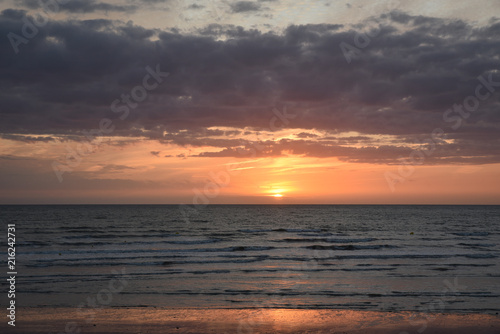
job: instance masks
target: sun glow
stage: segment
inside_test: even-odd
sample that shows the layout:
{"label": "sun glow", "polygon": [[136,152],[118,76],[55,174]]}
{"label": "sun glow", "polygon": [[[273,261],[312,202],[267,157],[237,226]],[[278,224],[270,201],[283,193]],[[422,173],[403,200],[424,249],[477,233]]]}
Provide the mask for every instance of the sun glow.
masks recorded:
{"label": "sun glow", "polygon": [[283,198],[292,191],[294,190],[294,187],[292,187],[291,182],[287,181],[283,181],[281,182],[276,182],[268,183],[265,185],[260,186],[260,187],[263,191],[262,190],[262,195],[279,199]]}

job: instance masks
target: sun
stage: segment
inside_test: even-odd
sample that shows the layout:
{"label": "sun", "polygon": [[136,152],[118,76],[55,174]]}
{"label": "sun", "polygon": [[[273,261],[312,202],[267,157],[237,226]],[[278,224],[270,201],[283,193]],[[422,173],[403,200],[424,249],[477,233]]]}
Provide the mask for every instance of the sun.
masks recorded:
{"label": "sun", "polygon": [[284,182],[280,183],[276,183],[267,185],[264,185],[259,187],[264,189],[264,190],[262,195],[270,197],[272,197],[278,200],[282,199],[287,198],[289,193],[292,189],[288,184],[284,184]]}

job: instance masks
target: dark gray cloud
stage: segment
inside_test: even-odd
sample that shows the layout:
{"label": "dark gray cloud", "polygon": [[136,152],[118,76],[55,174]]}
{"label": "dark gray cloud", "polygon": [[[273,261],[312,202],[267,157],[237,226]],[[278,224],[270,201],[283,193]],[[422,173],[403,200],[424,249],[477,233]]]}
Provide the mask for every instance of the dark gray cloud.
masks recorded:
{"label": "dark gray cloud", "polygon": [[[358,57],[348,63],[339,46],[343,42],[355,47],[355,39],[369,27],[357,25],[357,29],[330,24],[289,26],[283,33],[264,32],[233,26],[213,25],[203,28],[196,34],[182,34],[177,31],[159,31],[108,20],[50,21],[25,43],[18,44],[19,53],[15,53],[8,38],[0,39],[0,132],[4,138],[32,141],[61,136],[67,138],[81,135],[82,130],[98,129],[102,117],[111,119],[115,129],[110,135],[151,138],[186,146],[211,146],[221,148],[220,152],[203,154],[241,156],[241,150],[249,150],[248,142],[233,137],[222,139],[208,132],[208,127],[231,127],[239,129],[270,130],[274,106],[281,110],[285,105],[297,116],[288,122],[287,128],[314,129],[337,132],[355,131],[367,137],[354,142],[319,143],[317,138],[299,133],[297,141],[269,144],[263,155],[279,155],[286,151],[312,156],[335,156],[345,160],[388,163],[398,156],[411,153],[409,138],[430,138],[433,128],[443,128],[450,140],[425,161],[478,162],[498,160],[500,144],[500,87],[495,84],[480,89],[480,94],[490,94],[458,127],[452,127],[455,122],[443,122],[443,113],[476,92],[480,77],[500,83],[500,47],[499,22],[495,20],[480,28],[461,21],[438,19],[395,12],[377,18],[381,31],[363,47],[358,47]],[[155,89],[149,91],[146,99],[133,108],[120,100],[137,86],[141,86],[148,67],[169,73]],[[10,9],[0,13],[0,36],[22,35],[24,11]],[[384,148],[372,135],[389,135],[401,141]],[[110,106],[118,98],[119,106],[129,111],[113,112]],[[348,147],[360,143],[365,147]]]}
{"label": "dark gray cloud", "polygon": [[[98,11],[130,12],[137,11],[138,7],[134,5],[116,5],[104,2],[100,2],[93,0],[72,0],[59,6],[58,9],[59,11],[63,11],[75,13],[90,13]],[[43,2],[39,0],[22,0],[21,4],[27,8],[34,9],[43,9]],[[152,3],[160,2],[162,1],[147,0],[143,0],[143,2]]]}
{"label": "dark gray cloud", "polygon": [[231,4],[230,5],[231,10],[233,13],[237,13],[248,12],[258,11],[261,9],[261,5],[257,2],[251,1],[238,1]]}
{"label": "dark gray cloud", "polygon": [[189,9],[197,10],[205,8],[205,6],[201,5],[194,3],[196,4],[192,4],[188,6],[188,10]]}
{"label": "dark gray cloud", "polygon": [[6,134],[0,134],[0,138],[11,140],[22,141],[27,143],[40,142],[49,142],[54,141],[57,139],[56,138],[49,136],[34,136],[26,135]]}
{"label": "dark gray cloud", "polygon": [[162,3],[167,3],[172,1],[170,0],[140,0],[140,2],[153,4]]}

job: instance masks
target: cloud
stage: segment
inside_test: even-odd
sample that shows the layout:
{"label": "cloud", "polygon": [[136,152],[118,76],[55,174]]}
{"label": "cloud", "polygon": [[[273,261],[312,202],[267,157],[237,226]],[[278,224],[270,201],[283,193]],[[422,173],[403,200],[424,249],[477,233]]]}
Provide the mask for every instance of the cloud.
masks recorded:
{"label": "cloud", "polygon": [[26,135],[6,134],[0,134],[0,138],[11,140],[22,141],[27,143],[40,142],[49,142],[57,140],[56,138],[49,136],[34,136]]}
{"label": "cloud", "polygon": [[[110,176],[115,177],[117,175],[126,171],[134,170],[135,168],[123,165],[111,164],[98,164],[97,169],[90,171],[80,171],[76,173],[79,177],[90,179],[95,179],[97,178],[102,179]],[[68,174],[64,175],[67,176]]]}
{"label": "cloud", "polygon": [[[155,30],[111,20],[50,21],[27,43],[19,44],[20,54],[15,53],[8,38],[0,39],[0,118],[0,132],[3,138],[34,141],[60,137],[85,139],[81,130],[97,129],[103,117],[111,120],[115,130],[109,135],[136,138],[149,138],[181,146],[212,147],[199,156],[239,156],[260,141],[210,132],[215,128],[230,128],[241,134],[247,131],[270,131],[272,123],[297,130],[297,135],[284,141],[265,142],[266,149],[259,154],[266,156],[294,153],[317,157],[333,156],[348,161],[394,163],[402,155],[409,154],[414,146],[408,138],[429,138],[434,128],[443,128],[448,138],[424,163],[479,163],[498,160],[500,144],[500,89],[495,82],[500,82],[500,46],[499,23],[493,20],[487,26],[474,26],[465,22],[392,12],[379,17],[380,31],[365,47],[359,49],[359,57],[348,63],[339,45],[345,43],[355,46],[356,35],[370,28],[368,24],[349,27],[331,24],[293,25],[281,32],[266,32],[229,25],[210,25],[195,33],[183,34],[174,30]],[[154,90],[122,119],[122,113],[113,112],[110,105],[117,99],[123,108],[122,98],[143,82],[148,66],[170,74]],[[444,111],[474,95],[479,82],[478,77],[493,81],[492,91],[481,87],[481,94],[489,94],[457,129],[443,119]],[[0,13],[0,34],[6,36],[12,32],[22,36],[24,11],[8,9]],[[358,139],[337,139],[334,143],[308,134],[311,130],[336,133],[353,132]],[[296,116],[284,125],[272,110],[282,110],[285,105]],[[250,10],[258,2],[236,2],[240,11]],[[391,136],[393,143],[376,140],[377,136]],[[90,2],[93,7],[102,3]]]}
{"label": "cloud", "polygon": [[295,135],[299,138],[307,138],[318,137],[318,135],[311,133],[302,132]]}
{"label": "cloud", "polygon": [[261,5],[259,3],[251,1],[238,1],[236,2],[231,4],[230,6],[233,13],[237,13],[248,12],[258,11],[261,9]]}
{"label": "cloud", "polygon": [[205,8],[205,6],[194,3],[194,4],[189,5],[188,8],[188,9],[192,9],[197,10]]}
{"label": "cloud", "polygon": [[[60,11],[65,11],[73,13],[90,13],[98,11],[130,12],[133,12],[139,8],[133,5],[115,5],[103,2],[98,2],[94,0],[72,0],[58,7]],[[41,9],[43,5],[43,2],[38,0],[24,0],[20,3],[26,7],[30,9]],[[159,1],[150,0],[144,1],[142,2],[155,3]]]}

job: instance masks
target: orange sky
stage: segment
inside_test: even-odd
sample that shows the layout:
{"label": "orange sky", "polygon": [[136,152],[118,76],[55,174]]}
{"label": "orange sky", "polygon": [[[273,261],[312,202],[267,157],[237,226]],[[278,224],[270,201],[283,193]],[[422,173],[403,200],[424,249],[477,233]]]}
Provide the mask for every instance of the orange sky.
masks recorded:
{"label": "orange sky", "polygon": [[[405,204],[409,203],[430,204],[500,204],[500,164],[415,166],[410,174],[400,174],[399,165],[342,162],[335,158],[316,158],[299,156],[231,158],[227,157],[163,157],[186,152],[186,148],[160,144],[149,140],[121,145],[101,144],[96,152],[83,157],[80,163],[71,171],[62,174],[63,182],[59,182],[49,164],[60,156],[68,143],[38,143],[26,144],[15,141],[1,140],[2,156],[12,156],[15,152],[17,159],[2,159],[3,177],[11,182],[0,190],[0,200],[4,203],[164,203],[206,204],[238,203],[323,204]],[[398,182],[393,184],[393,190],[386,178],[387,174],[390,180],[396,176]],[[161,151],[161,156],[152,155],[151,151]]]}

